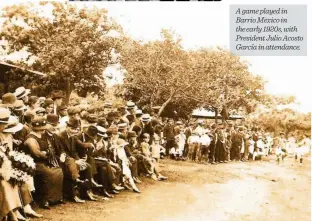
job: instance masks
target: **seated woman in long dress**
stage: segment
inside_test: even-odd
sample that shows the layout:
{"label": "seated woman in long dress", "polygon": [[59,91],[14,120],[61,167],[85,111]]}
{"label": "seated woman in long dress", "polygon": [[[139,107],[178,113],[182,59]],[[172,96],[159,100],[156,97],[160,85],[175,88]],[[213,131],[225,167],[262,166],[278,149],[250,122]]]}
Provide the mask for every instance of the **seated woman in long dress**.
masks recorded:
{"label": "seated woman in long dress", "polygon": [[13,185],[11,181],[12,175],[12,163],[9,156],[13,149],[13,139],[12,134],[22,129],[22,125],[14,117],[10,115],[10,111],[6,108],[0,107],[0,148],[2,164],[7,166],[1,167],[0,176],[0,220],[4,217],[8,216],[12,221],[19,220],[27,220],[19,213],[18,209],[23,207],[25,214],[30,215],[37,217],[42,217],[42,215],[38,214],[33,210],[29,204],[32,200],[30,192],[26,183],[22,182],[18,185]]}
{"label": "seated woman in long dress", "polygon": [[35,183],[40,183],[40,185],[37,185],[36,191],[38,191],[40,195],[41,199],[41,207],[48,209],[50,208],[50,203],[63,203],[63,197],[62,193],[63,183],[63,174],[62,170],[59,165],[54,153],[54,149],[51,142],[48,138],[48,136],[45,132],[47,121],[42,117],[35,117],[32,123],[32,128],[33,130],[27,137],[25,144],[26,149],[34,159],[36,164],[36,168]]}

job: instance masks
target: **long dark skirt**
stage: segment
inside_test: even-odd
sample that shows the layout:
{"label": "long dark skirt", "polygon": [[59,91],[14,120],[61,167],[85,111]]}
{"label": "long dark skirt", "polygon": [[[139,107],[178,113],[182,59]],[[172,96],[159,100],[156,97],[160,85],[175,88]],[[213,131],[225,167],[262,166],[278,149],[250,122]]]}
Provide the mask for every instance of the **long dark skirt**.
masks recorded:
{"label": "long dark skirt", "polygon": [[51,168],[46,166],[46,165],[40,163],[36,163],[36,173],[35,178],[36,192],[38,191],[39,196],[41,201],[47,201],[53,203],[58,201],[62,199],[63,197],[63,173],[61,168]]}

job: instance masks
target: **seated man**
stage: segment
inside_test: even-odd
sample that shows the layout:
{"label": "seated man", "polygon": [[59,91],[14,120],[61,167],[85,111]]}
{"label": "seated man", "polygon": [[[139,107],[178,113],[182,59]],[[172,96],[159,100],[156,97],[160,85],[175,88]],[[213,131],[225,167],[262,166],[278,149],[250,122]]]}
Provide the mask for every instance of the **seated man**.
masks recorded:
{"label": "seated man", "polygon": [[[74,118],[70,118],[68,122],[66,122],[67,125],[65,130],[60,132],[56,134],[55,139],[56,144],[57,148],[56,153],[59,156],[61,165],[63,169],[65,179],[70,180],[71,185],[72,197],[74,201],[80,203],[84,203],[84,200],[81,200],[78,196],[77,188],[78,189],[82,190],[89,200],[95,201],[96,200],[91,190],[92,170],[91,166],[87,163],[85,159],[80,158],[77,151],[77,136],[80,128],[79,121]],[[85,180],[83,181],[78,178],[83,177]]]}

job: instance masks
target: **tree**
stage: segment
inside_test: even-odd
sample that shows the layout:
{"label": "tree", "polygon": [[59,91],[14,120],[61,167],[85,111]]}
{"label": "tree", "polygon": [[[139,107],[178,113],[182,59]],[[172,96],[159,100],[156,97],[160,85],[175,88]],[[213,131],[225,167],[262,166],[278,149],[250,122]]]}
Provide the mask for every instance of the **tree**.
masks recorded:
{"label": "tree", "polygon": [[[52,2],[41,2],[40,5],[29,4],[23,4],[11,6],[4,8],[2,17],[5,18],[1,31],[1,36],[8,40],[10,47],[10,52],[23,50],[28,52],[30,56],[23,62],[28,65],[30,60],[34,60],[30,65],[33,70],[42,72],[48,75],[40,84],[42,89],[49,92],[54,89],[60,89],[65,90],[68,102],[71,92],[74,88],[79,94],[84,96],[89,92],[103,93],[105,86],[103,78],[103,70],[110,64],[112,50],[120,48],[121,42],[119,38],[114,37],[113,33],[122,33],[121,27],[107,17],[107,11],[104,9],[80,9],[68,3]],[[50,12],[46,11],[51,8]]]}
{"label": "tree", "polygon": [[[160,105],[161,107],[157,115],[161,115],[167,106],[175,104],[177,111],[182,110],[185,103],[192,104],[181,94],[187,94],[191,88],[195,88],[200,77],[196,73],[191,71],[190,60],[189,54],[181,48],[181,38],[171,31],[163,30],[162,33],[162,40],[158,41],[152,41],[144,44],[139,42],[128,40],[122,51],[120,60],[121,64],[126,70],[125,79],[124,83],[121,87],[122,90],[121,95],[127,100],[131,100],[146,108],[150,108],[153,106]],[[194,103],[193,104],[189,109],[195,108]]]}
{"label": "tree", "polygon": [[247,63],[241,61],[240,57],[232,55],[229,51],[219,48],[216,50],[202,48],[202,49],[190,52],[190,53],[193,58],[193,71],[202,77],[202,82],[194,89],[193,93],[189,93],[188,97],[199,102],[202,107],[215,112],[216,118],[220,111],[223,116],[223,120],[226,120],[230,110],[236,110],[244,108],[246,113],[250,113],[256,107],[257,103],[261,101],[264,86],[264,82],[261,77],[253,75],[248,69]]}

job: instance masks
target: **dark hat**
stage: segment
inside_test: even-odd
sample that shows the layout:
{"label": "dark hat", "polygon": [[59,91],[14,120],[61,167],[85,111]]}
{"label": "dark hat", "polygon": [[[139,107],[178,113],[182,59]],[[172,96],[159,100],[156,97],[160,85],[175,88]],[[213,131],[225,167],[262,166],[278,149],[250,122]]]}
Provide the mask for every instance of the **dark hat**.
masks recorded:
{"label": "dark hat", "polygon": [[125,117],[130,121],[133,121],[135,119],[134,115],[129,114]]}
{"label": "dark hat", "polygon": [[68,127],[72,128],[76,128],[80,127],[80,121],[78,119],[71,117],[70,117],[68,121],[69,122],[66,122]]}
{"label": "dark hat", "polygon": [[112,131],[109,129],[106,131],[107,137],[111,137],[112,135]]}
{"label": "dark hat", "polygon": [[2,102],[0,103],[0,107],[10,107],[12,108],[17,106],[17,99],[15,95],[11,93],[7,93],[3,95],[2,98]]}
{"label": "dark hat", "polygon": [[47,120],[43,117],[39,116],[35,116],[35,117],[32,121],[31,125],[33,130],[45,130],[47,127]]}
{"label": "dark hat", "polygon": [[107,125],[106,118],[102,117],[98,119],[97,125],[102,127],[106,128]]}
{"label": "dark hat", "polygon": [[88,122],[89,123],[97,123],[98,122],[98,118],[96,114],[88,114],[86,118],[86,119]]}
{"label": "dark hat", "polygon": [[53,100],[50,98],[47,99],[43,102],[42,107],[46,108],[47,107],[52,104],[53,104]]}
{"label": "dark hat", "polygon": [[62,106],[58,107],[58,111],[67,110],[67,105],[66,104],[62,104],[60,105]]}
{"label": "dark hat", "polygon": [[87,109],[87,112],[91,114],[93,114],[98,110],[98,106],[92,105],[93,106],[89,106]]}
{"label": "dark hat", "polygon": [[128,134],[127,138],[128,137],[129,138],[133,137],[137,137],[137,135],[135,131],[129,131]]}
{"label": "dark hat", "polygon": [[17,99],[21,99],[26,96],[30,94],[30,90],[29,89],[25,89],[25,87],[20,87],[15,90],[14,95],[15,95]]}
{"label": "dark hat", "polygon": [[136,132],[136,134],[137,134],[141,133],[142,129],[140,126],[136,125],[134,127],[133,125],[132,131]]}
{"label": "dark hat", "polygon": [[56,90],[52,92],[51,95],[52,100],[55,100],[61,98],[65,98],[65,97],[62,91],[60,90]]}
{"label": "dark hat", "polygon": [[40,99],[36,96],[30,96],[29,99],[28,103],[30,104],[34,104]]}
{"label": "dark hat", "polygon": [[280,135],[285,135],[285,133],[284,132],[280,132]]}
{"label": "dark hat", "polygon": [[59,121],[59,119],[58,115],[54,114],[48,114],[47,117],[47,122],[52,125],[54,126],[58,125]]}
{"label": "dark hat", "polygon": [[67,111],[68,115],[73,115],[81,112],[81,109],[77,106],[72,106],[74,107],[69,107]]}
{"label": "dark hat", "polygon": [[96,126],[91,125],[91,126],[88,127],[86,133],[88,135],[93,138],[98,134],[98,130]]}

